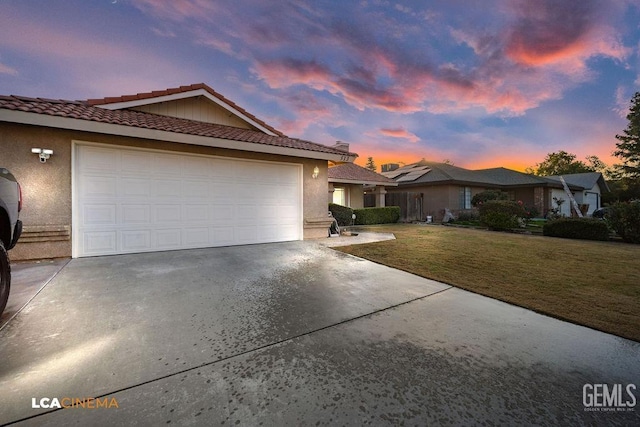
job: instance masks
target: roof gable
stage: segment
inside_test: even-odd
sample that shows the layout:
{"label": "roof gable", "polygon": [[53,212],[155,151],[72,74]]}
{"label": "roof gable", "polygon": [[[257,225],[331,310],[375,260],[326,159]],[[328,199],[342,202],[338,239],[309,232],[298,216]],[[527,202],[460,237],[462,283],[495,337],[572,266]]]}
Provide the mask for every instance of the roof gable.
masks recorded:
{"label": "roof gable", "polygon": [[[570,174],[562,175],[568,185],[573,186],[578,186],[588,190],[593,189],[597,184],[600,188],[600,191],[605,191],[609,192],[610,190],[604,179],[602,174],[599,172],[588,172],[586,173]],[[545,178],[560,182],[560,176],[546,176]]]}
{"label": "roof gable", "polygon": [[148,113],[125,109],[121,110],[112,110],[96,107],[82,101],[70,101],[0,95],[0,122],[6,122],[124,136],[229,149],[335,161],[353,161],[357,154],[312,142],[284,136],[274,136],[259,131]]}
{"label": "roof gable", "polygon": [[249,129],[257,130],[273,136],[285,136],[284,134],[266,123],[203,83],[191,85],[157,91],[97,99],[90,99],[86,101],[89,105],[111,110],[120,110],[129,109],[157,114]]}

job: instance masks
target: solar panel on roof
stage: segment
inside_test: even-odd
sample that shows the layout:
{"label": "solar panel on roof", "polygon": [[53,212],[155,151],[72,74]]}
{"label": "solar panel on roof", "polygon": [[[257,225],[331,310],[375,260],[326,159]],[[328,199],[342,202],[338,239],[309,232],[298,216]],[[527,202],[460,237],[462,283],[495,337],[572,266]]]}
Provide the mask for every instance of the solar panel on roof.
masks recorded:
{"label": "solar panel on roof", "polygon": [[432,170],[428,168],[425,170],[418,170],[412,171],[408,173],[404,176],[402,176],[395,181],[399,182],[402,182],[413,181],[423,176]]}
{"label": "solar panel on roof", "polygon": [[385,172],[381,174],[392,179],[397,177],[407,172],[406,171],[398,170],[393,170],[395,171]]}

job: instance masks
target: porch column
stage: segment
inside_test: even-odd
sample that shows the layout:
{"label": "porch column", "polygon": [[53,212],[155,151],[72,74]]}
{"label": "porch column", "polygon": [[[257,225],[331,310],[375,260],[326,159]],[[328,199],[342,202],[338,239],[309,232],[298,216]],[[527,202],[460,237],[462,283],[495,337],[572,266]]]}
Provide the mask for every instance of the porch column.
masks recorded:
{"label": "porch column", "polygon": [[376,186],[374,191],[376,202],[376,207],[385,207],[385,200],[386,190],[384,186]]}
{"label": "porch column", "polygon": [[328,203],[333,203],[333,196],[335,189],[334,184],[330,182],[328,184]]}

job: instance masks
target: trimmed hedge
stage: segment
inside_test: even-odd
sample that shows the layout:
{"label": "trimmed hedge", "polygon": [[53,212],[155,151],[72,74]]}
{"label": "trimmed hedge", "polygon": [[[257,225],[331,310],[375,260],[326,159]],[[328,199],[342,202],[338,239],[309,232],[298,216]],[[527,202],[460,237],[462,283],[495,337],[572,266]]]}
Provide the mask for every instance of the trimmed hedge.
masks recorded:
{"label": "trimmed hedge", "polygon": [[524,208],[518,202],[503,200],[489,200],[479,205],[480,221],[491,230],[507,230],[520,227],[519,219],[525,216]]}
{"label": "trimmed hedge", "polygon": [[583,218],[562,218],[549,221],[543,225],[543,235],[546,236],[575,239],[596,240],[605,241],[609,239],[609,230],[607,224],[603,221],[595,219]]}
{"label": "trimmed hedge", "polygon": [[605,217],[607,222],[616,233],[621,237],[624,242],[640,244],[640,201],[636,200],[637,201],[615,203],[609,206]]}
{"label": "trimmed hedge", "polygon": [[400,207],[396,206],[390,206],[388,207],[377,207],[358,209],[353,209],[356,216],[355,224],[360,225],[382,224],[389,223],[396,223],[400,217]]}
{"label": "trimmed hedge", "polygon": [[354,213],[353,209],[337,204],[329,203],[329,210],[337,221],[339,226],[348,226],[352,224],[352,214]]}

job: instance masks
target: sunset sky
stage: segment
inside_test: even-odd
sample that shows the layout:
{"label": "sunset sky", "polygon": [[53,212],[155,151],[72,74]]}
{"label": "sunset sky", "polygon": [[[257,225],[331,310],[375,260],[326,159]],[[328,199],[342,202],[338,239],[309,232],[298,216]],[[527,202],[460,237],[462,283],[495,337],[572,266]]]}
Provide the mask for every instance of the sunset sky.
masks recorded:
{"label": "sunset sky", "polygon": [[562,150],[577,154],[579,159],[596,154],[609,165],[618,159],[610,157],[617,141],[614,136],[625,128],[629,100],[640,87],[640,7],[637,0],[485,0],[364,1],[204,0],[63,0],[1,0],[0,5],[0,94],[76,100],[130,94],[203,82],[286,134],[331,146],[337,139],[351,144],[362,166],[371,155],[377,163],[449,160],[460,167],[477,168],[504,166],[521,170],[542,161],[547,153]]}

